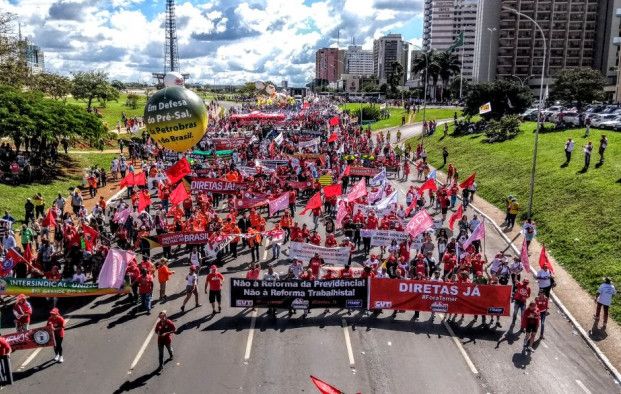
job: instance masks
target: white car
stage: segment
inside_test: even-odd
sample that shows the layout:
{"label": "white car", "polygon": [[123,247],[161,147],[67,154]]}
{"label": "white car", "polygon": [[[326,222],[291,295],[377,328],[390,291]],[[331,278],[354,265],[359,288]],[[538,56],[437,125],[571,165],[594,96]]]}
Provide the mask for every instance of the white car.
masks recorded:
{"label": "white car", "polygon": [[600,114],[596,115],[592,115],[590,119],[591,119],[591,126],[596,128],[600,128],[603,122],[609,121],[614,119],[619,115],[609,114]]}
{"label": "white car", "polygon": [[555,122],[560,118],[562,117],[563,123],[578,126],[580,125],[580,113],[576,111],[563,111],[553,115],[551,120]]}
{"label": "white car", "polygon": [[560,112],[563,111],[563,107],[561,106],[551,106],[543,111],[543,114],[546,120],[552,119],[551,118],[551,117]]}
{"label": "white car", "polygon": [[606,120],[600,123],[598,127],[604,129],[617,130],[621,130],[621,116],[616,115],[612,119]]}

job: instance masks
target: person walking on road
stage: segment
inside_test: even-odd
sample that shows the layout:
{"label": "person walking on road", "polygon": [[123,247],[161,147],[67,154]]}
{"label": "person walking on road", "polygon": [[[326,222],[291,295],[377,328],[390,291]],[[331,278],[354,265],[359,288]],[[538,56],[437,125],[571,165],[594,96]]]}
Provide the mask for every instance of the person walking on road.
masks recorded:
{"label": "person walking on road", "polygon": [[565,165],[566,164],[567,166],[571,160],[572,153],[574,149],[575,144],[571,137],[566,142],[564,148],[566,159]]}
{"label": "person walking on road", "polygon": [[16,328],[18,332],[24,332],[28,331],[30,322],[31,316],[33,312],[32,307],[29,302],[26,301],[26,296],[23,294],[18,294],[16,302],[13,307],[13,313],[15,317],[15,322]]}
{"label": "person walking on road", "polygon": [[539,290],[545,291],[543,292],[549,299],[551,290],[554,285],[554,278],[547,265],[544,265],[537,273],[536,278],[538,282]]}
{"label": "person walking on road", "polygon": [[168,264],[168,260],[163,257],[160,261],[160,266],[157,271],[158,273],[158,280],[160,287],[160,291],[159,298],[160,302],[165,302],[167,298],[166,291],[166,285],[170,278],[175,272],[175,271],[169,269]]}
{"label": "person walking on road", "polygon": [[12,351],[12,349],[9,343],[4,337],[0,336],[0,357],[7,356],[9,358]]}
{"label": "person walking on road", "polygon": [[[224,279],[223,275],[219,272],[216,265],[211,265],[210,269],[210,273],[207,275],[205,285],[205,293],[207,294],[209,288],[209,293],[208,297],[212,307],[212,314],[215,314],[221,312],[221,292]],[[218,310],[216,313],[215,305],[216,301],[218,305]]]}
{"label": "person walking on road", "polygon": [[524,340],[524,350],[532,352],[534,351],[533,346],[540,322],[541,315],[537,307],[535,302],[530,302],[528,307],[522,315],[521,320],[521,327],[522,331],[526,332],[526,336]]}
{"label": "person walking on road", "polygon": [[147,314],[150,314],[153,288],[153,278],[150,272],[143,268],[141,271],[141,275],[138,280],[138,292],[140,296],[141,305],[147,312]]}
{"label": "person walking on road", "polygon": [[541,327],[540,334],[540,340],[544,340],[545,322],[546,317],[549,313],[548,314],[549,303],[549,299],[541,289],[535,299],[536,306],[540,313],[540,323]]}
{"label": "person walking on road", "polygon": [[519,214],[520,207],[518,202],[516,198],[512,196],[510,203],[508,204],[508,208],[507,227],[511,230],[513,229],[518,212]]}
{"label": "person walking on road", "polygon": [[158,344],[158,357],[159,363],[158,370],[161,370],[163,367],[164,346],[167,350],[169,355],[169,360],[173,359],[172,337],[176,330],[174,323],[167,316],[163,311],[159,313],[159,320],[155,327],[155,332],[158,336],[157,342]]}
{"label": "person walking on road", "polygon": [[58,308],[53,308],[50,312],[50,316],[47,322],[47,326],[53,330],[54,334],[55,344],[54,349],[55,355],[54,359],[56,362],[63,363],[64,361],[62,344],[64,336],[65,330],[65,322],[64,318],[60,314]]}
{"label": "person walking on road", "polygon": [[607,326],[608,314],[609,308],[612,303],[612,299],[615,294],[616,296],[616,289],[609,277],[605,277],[603,283],[599,287],[597,291],[595,300],[596,304],[596,312],[594,318],[594,325],[596,328],[599,322],[601,309],[604,311],[602,330],[605,331]]}
{"label": "person walking on road", "polygon": [[186,303],[188,302],[192,295],[194,295],[195,299],[196,308],[200,307],[198,293],[197,289],[198,281],[198,276],[196,272],[196,266],[190,266],[190,270],[186,278],[186,296],[181,307],[181,311],[184,312]]}
{"label": "person walking on road", "polygon": [[531,294],[531,290],[529,285],[529,281],[526,277],[521,283],[519,282],[515,284],[514,301],[514,309],[511,326],[514,326],[518,313],[522,314],[526,306],[527,301]]}

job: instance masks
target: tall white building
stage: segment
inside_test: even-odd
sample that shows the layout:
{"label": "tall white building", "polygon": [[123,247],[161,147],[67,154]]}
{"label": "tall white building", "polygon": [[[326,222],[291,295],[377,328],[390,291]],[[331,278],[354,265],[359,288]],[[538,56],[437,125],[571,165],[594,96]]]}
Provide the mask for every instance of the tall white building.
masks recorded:
{"label": "tall white building", "polygon": [[401,34],[389,34],[374,41],[373,52],[374,75],[379,79],[380,84],[387,82],[388,76],[392,73],[394,61],[400,63],[403,68],[403,75],[401,85],[405,85],[408,72],[408,64],[409,44],[403,40]]}
{"label": "tall white building", "polygon": [[463,65],[462,70],[464,79],[472,79],[473,71],[475,38],[478,4],[479,0],[425,0],[424,7],[424,16],[423,47],[426,51],[431,50],[446,51],[458,38],[463,31],[464,37],[464,45],[456,49],[455,51]]}
{"label": "tall white building", "polygon": [[369,76],[374,74],[373,55],[373,51],[369,50],[363,50],[361,46],[352,45],[348,47],[345,56],[345,73],[350,75]]}

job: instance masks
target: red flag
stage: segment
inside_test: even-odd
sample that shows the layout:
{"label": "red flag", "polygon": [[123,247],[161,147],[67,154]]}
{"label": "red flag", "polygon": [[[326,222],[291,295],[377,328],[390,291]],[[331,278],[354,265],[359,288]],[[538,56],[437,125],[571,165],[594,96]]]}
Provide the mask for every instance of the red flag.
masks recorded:
{"label": "red flag", "polygon": [[148,190],[142,190],[138,195],[138,212],[141,212],[147,208],[151,203],[151,198]]}
{"label": "red flag", "polygon": [[42,224],[43,227],[52,227],[56,226],[56,220],[52,212],[52,208],[48,209],[46,216],[43,221]]}
{"label": "red flag", "polygon": [[24,261],[25,259],[28,263],[32,262],[33,258],[31,245],[32,244],[28,243],[25,248],[23,256]]}
{"label": "red flag", "polygon": [[9,274],[13,269],[15,265],[21,262],[28,264],[28,261],[13,248],[11,248],[6,252],[4,259],[0,268],[0,277],[3,277]]}
{"label": "red flag", "polygon": [[406,226],[406,231],[413,237],[417,236],[428,229],[433,226],[433,220],[426,210],[424,208],[415,215],[411,219]]}
{"label": "red flag", "polygon": [[171,205],[175,206],[181,203],[185,200],[190,196],[187,191],[185,187],[184,183],[179,183],[172,193],[171,193],[169,197],[169,201]]}
{"label": "red flag", "polygon": [[453,230],[455,222],[462,218],[463,214],[463,204],[460,204],[456,212],[455,212],[450,216],[449,221],[449,227],[452,231]]}
{"label": "red flag", "polygon": [[542,268],[546,266],[547,266],[549,270],[554,274],[554,270],[552,265],[550,261],[544,244],[542,247],[541,253],[539,259],[539,266]]}
{"label": "red flag", "polygon": [[189,163],[187,159],[184,157],[176,163],[167,170],[166,169],[166,174],[171,184],[175,184],[181,179],[185,176],[191,174],[191,168]]}
{"label": "red flag", "polygon": [[463,189],[467,188],[473,185],[475,181],[476,173],[475,171],[474,173],[461,183],[459,185],[460,188]]}
{"label": "red flag", "polygon": [[119,184],[120,187],[134,186],[135,182],[134,178],[134,174],[130,172],[123,178]]}
{"label": "red flag", "polygon": [[323,187],[324,195],[325,197],[329,197],[338,196],[342,195],[342,185],[340,184],[333,184],[335,185],[330,185]]}
{"label": "red flag", "polygon": [[343,172],[341,176],[348,176],[350,175],[351,167],[350,165],[347,165]]}
{"label": "red flag", "polygon": [[423,183],[418,192],[422,195],[423,191],[428,189],[433,191],[437,191],[437,189],[438,189],[436,184],[435,179],[428,179],[427,181]]}
{"label": "red flag", "polygon": [[321,195],[320,192],[317,192],[309,199],[305,208],[301,213],[301,215],[303,215],[308,211],[316,208],[320,208],[322,203],[321,199]]}
{"label": "red flag", "polygon": [[324,381],[317,378],[311,375],[310,378],[321,394],[342,394],[343,392],[339,389],[329,384]]}
{"label": "red flag", "polygon": [[139,174],[134,176],[134,184],[137,186],[146,186],[146,175],[143,171]]}
{"label": "red flag", "polygon": [[340,121],[340,120],[338,116],[333,116],[335,117],[330,118],[329,123],[330,126],[335,126],[339,125]]}
{"label": "red flag", "polygon": [[520,259],[524,267],[526,272],[531,272],[531,268],[529,262],[529,257],[525,238],[522,244],[520,256]]}
{"label": "red flag", "polygon": [[274,141],[272,141],[269,146],[268,148],[270,156],[270,157],[274,157],[276,153],[275,148],[276,150],[276,145]]}
{"label": "red flag", "polygon": [[329,143],[330,143],[334,142],[338,140],[338,136],[337,134],[333,132],[329,137],[327,141]]}
{"label": "red flag", "polygon": [[97,239],[100,233],[93,228],[85,224],[82,224],[82,230],[84,234],[84,238],[86,250],[88,251],[92,251]]}

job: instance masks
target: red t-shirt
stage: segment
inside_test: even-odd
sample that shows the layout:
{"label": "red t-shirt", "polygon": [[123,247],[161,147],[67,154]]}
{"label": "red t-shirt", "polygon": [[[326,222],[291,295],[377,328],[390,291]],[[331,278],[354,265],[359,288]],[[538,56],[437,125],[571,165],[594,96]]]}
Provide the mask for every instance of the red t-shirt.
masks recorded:
{"label": "red t-shirt", "polygon": [[213,291],[220,291],[222,287],[222,282],[224,279],[223,275],[219,272],[215,272],[217,273],[209,273],[206,278],[206,280],[209,284],[209,288]]}
{"label": "red t-shirt", "polygon": [[11,348],[10,344],[8,342],[5,338],[0,336],[0,356],[2,356],[10,354],[12,349]]}
{"label": "red t-shirt", "polygon": [[53,315],[48,318],[47,326],[48,325],[49,326],[58,334],[60,338],[64,338],[65,322],[64,318],[58,315]]}
{"label": "red t-shirt", "polygon": [[322,264],[321,259],[317,259],[313,257],[310,261],[309,264],[313,275],[318,276]]}

